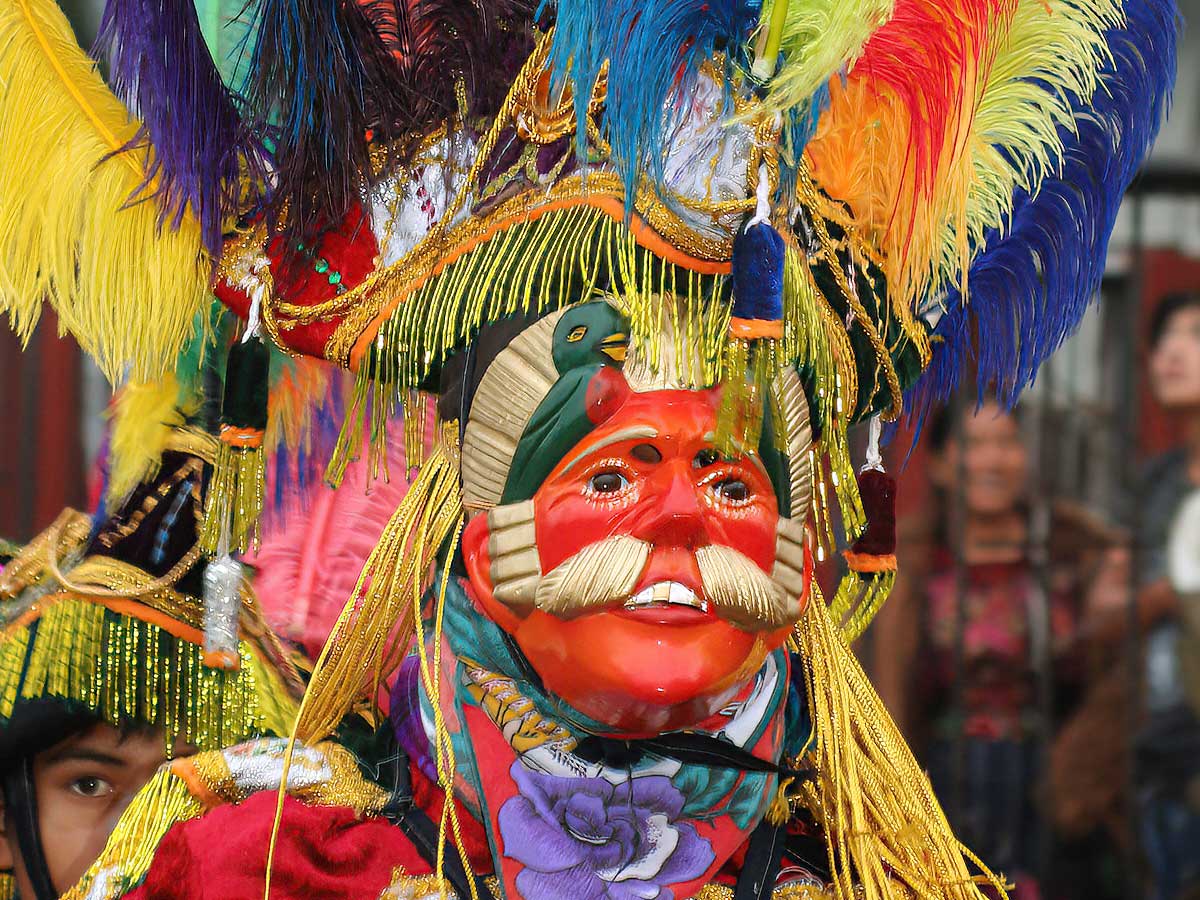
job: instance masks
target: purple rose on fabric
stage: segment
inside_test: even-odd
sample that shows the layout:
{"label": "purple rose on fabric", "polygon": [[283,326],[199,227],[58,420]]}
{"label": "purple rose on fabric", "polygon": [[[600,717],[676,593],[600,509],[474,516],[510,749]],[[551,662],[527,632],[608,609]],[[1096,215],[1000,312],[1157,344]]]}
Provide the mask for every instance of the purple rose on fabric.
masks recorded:
{"label": "purple rose on fabric", "polygon": [[524,900],[673,900],[673,891],[663,886],[700,877],[715,858],[711,847],[688,822],[678,821],[685,799],[666,776],[646,775],[615,785],[601,778],[558,777],[530,771],[518,761],[510,770],[520,793],[504,803],[497,818],[507,855],[525,865],[515,882]]}

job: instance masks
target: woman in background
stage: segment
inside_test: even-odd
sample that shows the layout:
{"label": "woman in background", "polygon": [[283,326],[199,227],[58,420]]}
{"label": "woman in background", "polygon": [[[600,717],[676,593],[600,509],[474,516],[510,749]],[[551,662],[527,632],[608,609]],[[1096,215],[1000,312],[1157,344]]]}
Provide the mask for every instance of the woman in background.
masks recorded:
{"label": "woman in background", "polygon": [[1088,852],[1075,864],[1079,849],[1057,846],[1049,854],[1043,760],[1054,734],[1079,703],[1088,681],[1089,659],[1082,629],[1090,592],[1118,583],[1127,573],[1124,551],[1106,553],[1112,537],[1080,511],[1057,504],[1047,511],[1046,567],[1038,565],[1032,533],[1030,459],[1016,414],[988,401],[959,425],[945,412],[929,423],[934,501],[925,515],[900,523],[902,556],[896,589],[877,619],[873,666],[877,687],[926,768],[956,830],[967,845],[1018,884],[1015,898],[1121,896],[1116,871]]}

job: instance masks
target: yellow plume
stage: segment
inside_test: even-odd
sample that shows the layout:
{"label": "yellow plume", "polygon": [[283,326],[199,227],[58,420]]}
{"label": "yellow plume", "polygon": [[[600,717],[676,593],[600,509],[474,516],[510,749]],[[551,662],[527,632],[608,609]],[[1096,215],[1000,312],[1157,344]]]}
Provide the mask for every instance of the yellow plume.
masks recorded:
{"label": "yellow plume", "polygon": [[61,329],[71,332],[114,384],[129,365],[135,378],[147,381],[170,368],[193,326],[194,315],[206,298],[207,267],[195,218],[186,216],[178,229],[159,228],[157,207],[151,202],[127,203],[144,179],[146,150],[118,152],[137,131],[137,124],[104,83],[75,40],[69,24],[53,0],[9,0],[0,7],[0,310],[7,311],[16,334],[27,341],[38,320],[42,301],[47,298],[59,316]]}
{"label": "yellow plume", "polygon": [[180,385],[173,373],[156,382],[130,382],[121,389],[111,413],[112,425],[109,459],[108,495],[110,502],[120,501],[142,481],[156,475],[162,454],[172,430],[185,424],[187,413],[194,412],[198,404],[193,402],[188,409],[181,409]]}

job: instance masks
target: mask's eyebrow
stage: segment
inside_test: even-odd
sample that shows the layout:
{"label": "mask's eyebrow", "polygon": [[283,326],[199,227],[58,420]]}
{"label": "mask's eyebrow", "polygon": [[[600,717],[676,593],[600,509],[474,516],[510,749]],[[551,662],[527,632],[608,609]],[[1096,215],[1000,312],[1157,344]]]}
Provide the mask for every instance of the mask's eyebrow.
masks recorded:
{"label": "mask's eyebrow", "polygon": [[586,456],[613,444],[629,440],[640,439],[652,439],[658,436],[657,430],[650,426],[637,426],[618,431],[583,448],[563,467],[560,474],[566,474]]}
{"label": "mask's eyebrow", "polygon": [[[734,449],[745,458],[751,461],[761,474],[770,480],[770,477],[766,469],[757,452],[746,448],[741,441],[734,441]],[[707,443],[715,446],[717,439],[716,433],[713,431],[705,432],[704,441]]]}

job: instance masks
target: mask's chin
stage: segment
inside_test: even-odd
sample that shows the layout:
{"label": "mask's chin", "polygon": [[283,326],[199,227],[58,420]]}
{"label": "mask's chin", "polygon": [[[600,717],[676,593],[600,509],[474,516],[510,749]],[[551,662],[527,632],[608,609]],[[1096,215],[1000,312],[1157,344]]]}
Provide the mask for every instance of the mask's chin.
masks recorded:
{"label": "mask's chin", "polygon": [[722,709],[762,666],[768,653],[782,643],[789,631],[751,635],[714,616],[664,623],[648,610],[635,616],[625,611],[603,611],[566,621],[536,610],[520,621],[510,633],[547,692],[567,709],[557,713],[573,711],[604,727],[605,733],[634,739],[698,726]]}

